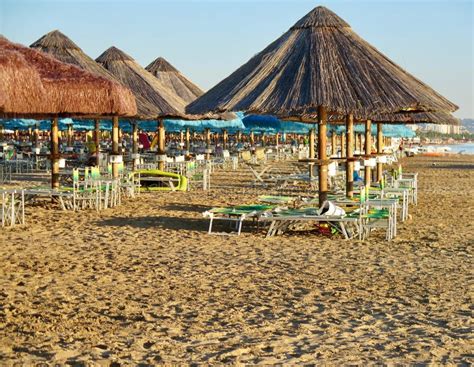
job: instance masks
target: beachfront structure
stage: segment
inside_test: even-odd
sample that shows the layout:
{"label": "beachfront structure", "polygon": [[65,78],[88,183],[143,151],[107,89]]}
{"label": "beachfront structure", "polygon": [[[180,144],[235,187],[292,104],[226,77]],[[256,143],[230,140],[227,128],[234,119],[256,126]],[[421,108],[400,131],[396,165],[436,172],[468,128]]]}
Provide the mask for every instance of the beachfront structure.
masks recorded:
{"label": "beachfront structure", "polygon": [[[77,66],[82,69],[110,80],[117,82],[120,82],[115,76],[85,53],[81,48],[68,37],[58,30],[54,30],[46,34],[36,41],[31,44],[30,47],[47,53],[51,55],[59,61]],[[97,119],[94,124],[96,128],[95,130],[94,137],[96,153],[96,164],[99,165],[100,155],[99,138],[100,134],[99,129],[100,125]],[[114,153],[118,154],[118,151]]]}
{"label": "beachfront structure", "polygon": [[[18,67],[15,77],[2,78],[2,80],[24,80],[23,84],[8,85],[8,83],[2,85],[1,95],[6,96],[4,104],[0,107],[0,117],[4,118],[21,117],[42,119],[53,117],[51,124],[51,150],[52,188],[59,188],[59,168],[58,117],[112,117],[118,124],[118,116],[133,116],[137,112],[135,98],[129,90],[115,82],[85,71],[75,66],[63,63],[44,53],[21,45],[10,42],[5,38],[0,37],[0,50],[3,54],[12,56]],[[21,89],[21,85],[26,86],[20,94],[15,91]],[[114,144],[117,148],[118,154],[118,135]],[[117,165],[113,164],[113,170],[117,173]],[[32,94],[26,98],[23,94],[28,92]],[[30,74],[34,68],[36,75]],[[6,70],[15,71],[14,67]],[[20,61],[21,57],[26,62]],[[25,62],[29,67],[25,67]]]}
{"label": "beachfront structure", "polygon": [[148,71],[152,74],[171,90],[172,90],[188,104],[200,96],[204,94],[204,91],[186,77],[166,60],[162,57],[158,57],[145,68]]}
{"label": "beachfront structure", "polygon": [[[303,121],[316,122],[319,126],[318,132],[319,200],[321,205],[327,198],[327,182],[326,127],[328,114],[346,115],[346,124],[348,135],[352,134],[354,118],[367,119],[366,126],[370,130],[370,119],[374,113],[387,113],[433,111],[455,111],[457,106],[397,65],[355,33],[347,23],[327,8],[319,6],[303,17],[288,31],[241,67],[187,107],[188,113],[199,113],[243,110],[252,113],[289,117],[296,116]],[[347,151],[348,167],[352,166],[352,154],[350,146]],[[353,137],[347,136],[348,146],[353,141]]]}
{"label": "beachfront structure", "polygon": [[[130,56],[117,48],[112,46],[100,55],[96,60],[100,64],[110,72],[134,93],[137,101],[137,112],[136,119],[153,120],[158,119],[158,129],[159,141],[158,150],[159,168],[163,170],[165,157],[165,138],[163,118],[170,117],[184,117],[184,110],[186,102],[172,91],[169,90],[163,83],[142,67]],[[134,154],[137,154],[136,149],[136,141],[134,138]],[[136,137],[136,124],[134,124],[134,131],[133,136]]]}

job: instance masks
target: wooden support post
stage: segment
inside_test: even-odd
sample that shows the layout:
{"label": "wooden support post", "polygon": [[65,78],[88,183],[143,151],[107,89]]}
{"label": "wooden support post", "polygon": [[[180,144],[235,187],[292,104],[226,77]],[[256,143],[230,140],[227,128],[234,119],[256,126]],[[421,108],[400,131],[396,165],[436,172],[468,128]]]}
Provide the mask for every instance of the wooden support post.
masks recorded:
{"label": "wooden support post", "polygon": [[34,146],[35,148],[39,148],[39,123],[37,123],[35,124],[34,133]]}
{"label": "wooden support post", "polygon": [[182,130],[180,130],[180,149],[183,150],[184,148],[184,143],[185,145],[184,138],[185,132]]}
{"label": "wooden support post", "polygon": [[[371,120],[366,120],[365,125],[365,153],[366,157],[371,155]],[[364,167],[365,175],[365,185],[366,187],[370,187],[371,181],[371,167],[366,166]],[[370,158],[368,157],[364,158],[366,159],[366,160]]]}
{"label": "wooden support post", "polygon": [[254,133],[252,130],[250,133],[249,140],[250,138],[250,143],[251,147],[254,147],[255,143],[255,138]]}
{"label": "wooden support post", "polygon": [[353,158],[354,146],[354,130],[353,123],[354,119],[352,114],[346,115],[346,156],[347,160],[346,165],[346,195],[348,198],[352,198],[354,189],[353,184],[354,163],[351,159]]}
{"label": "wooden support post", "polygon": [[206,144],[206,160],[210,160],[211,156],[211,152],[210,154],[211,148],[211,132],[209,128],[206,128],[205,132]]}
{"label": "wooden support post", "polygon": [[95,119],[94,122],[95,123],[94,138],[95,152],[96,156],[95,163],[97,167],[100,165],[100,123],[99,119]]}
{"label": "wooden support post", "polygon": [[[377,153],[379,154],[383,153],[383,138],[382,123],[378,122],[377,123]],[[383,164],[378,162],[377,163],[377,177],[376,175],[377,182],[380,182],[382,178],[383,170]]]}
{"label": "wooden support post", "polygon": [[[310,159],[314,159],[315,157],[315,130],[313,127],[309,132],[309,157]],[[314,164],[313,163],[309,163],[308,165],[309,173],[310,178],[312,178],[314,176],[313,171]]]}
{"label": "wooden support post", "polygon": [[71,124],[69,124],[67,130],[67,146],[69,147],[73,147],[74,143],[74,138],[73,125]]}
{"label": "wooden support post", "polygon": [[343,133],[341,133],[340,140],[340,145],[341,157],[345,157],[346,156],[345,145],[346,139],[346,135]]}
{"label": "wooden support post", "polygon": [[190,129],[188,128],[186,129],[185,140],[186,138],[185,145],[187,154],[189,154],[191,149],[190,148]]}
{"label": "wooden support post", "polygon": [[331,135],[331,156],[334,157],[337,155],[337,151],[336,146],[337,145],[336,140],[336,133],[333,131]]}
{"label": "wooden support post", "polygon": [[227,149],[227,145],[228,135],[227,130],[224,129],[223,132],[223,149]]}
{"label": "wooden support post", "polygon": [[51,173],[52,171],[51,183],[52,189],[59,189],[59,161],[60,157],[59,152],[59,133],[58,118],[54,118],[51,122]]}
{"label": "wooden support post", "polygon": [[137,169],[137,161],[136,156],[138,153],[138,125],[136,121],[135,121],[133,122],[132,123],[132,145],[133,163],[132,167],[134,171],[135,170]]}
{"label": "wooden support post", "polygon": [[165,131],[164,120],[159,118],[158,123],[158,148],[157,152],[158,158],[158,169],[163,171],[165,168],[166,143],[166,135]]}
{"label": "wooden support post", "polygon": [[[112,155],[114,156],[118,156],[119,154],[119,120],[117,116],[113,116],[112,123]],[[113,178],[118,178],[119,174],[119,164],[117,163],[112,163],[112,174]]]}
{"label": "wooden support post", "polygon": [[236,142],[237,144],[241,142],[242,136],[242,135],[241,131],[237,131],[236,140]]}
{"label": "wooden support post", "polygon": [[327,160],[327,154],[326,150],[327,146],[327,112],[325,106],[318,106],[318,158],[322,161],[319,166],[319,206],[321,207],[323,203],[327,200],[328,188],[328,165],[325,161]]}
{"label": "wooden support post", "polygon": [[277,132],[275,136],[275,146],[277,147],[279,146],[280,138],[280,134]]}

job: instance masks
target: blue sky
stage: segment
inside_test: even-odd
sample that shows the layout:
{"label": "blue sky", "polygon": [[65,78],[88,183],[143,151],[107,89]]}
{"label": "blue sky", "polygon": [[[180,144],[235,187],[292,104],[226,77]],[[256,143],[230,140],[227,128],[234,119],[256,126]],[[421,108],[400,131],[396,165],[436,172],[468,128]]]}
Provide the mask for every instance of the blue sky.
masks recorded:
{"label": "blue sky", "polygon": [[119,0],[0,0],[0,32],[11,40],[28,45],[44,34],[58,28],[80,46],[86,53],[95,58],[109,46],[114,45],[128,53],[144,66],[159,56],[163,56],[203,89],[210,88],[282,34],[300,18],[317,5],[325,5],[347,21],[356,32],[394,61],[460,106],[460,110],[455,113],[458,117],[474,117],[474,58],[473,54],[474,32],[473,24],[474,12],[472,0],[421,1],[375,1],[249,0],[173,0]]}

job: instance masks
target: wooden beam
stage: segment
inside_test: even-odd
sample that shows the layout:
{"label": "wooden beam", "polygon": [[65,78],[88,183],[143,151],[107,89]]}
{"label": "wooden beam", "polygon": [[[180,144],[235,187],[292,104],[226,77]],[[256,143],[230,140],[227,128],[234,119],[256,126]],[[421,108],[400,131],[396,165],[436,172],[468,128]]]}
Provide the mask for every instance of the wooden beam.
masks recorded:
{"label": "wooden beam", "polygon": [[354,162],[350,160],[353,158],[354,148],[354,119],[352,114],[346,115],[346,158],[348,159],[346,163],[346,195],[348,198],[352,198],[354,193],[353,179],[354,167]]}
{"label": "wooden beam", "polygon": [[[323,161],[327,159],[327,155],[326,151],[327,147],[327,114],[325,106],[318,106],[318,158]],[[318,171],[319,175],[319,202],[320,208],[327,199],[328,189],[328,164],[321,164]]]}
{"label": "wooden beam", "polygon": [[51,183],[52,189],[58,189],[60,185],[59,184],[59,161],[60,157],[59,152],[59,133],[58,118],[54,118],[51,122],[51,174],[52,172]]}

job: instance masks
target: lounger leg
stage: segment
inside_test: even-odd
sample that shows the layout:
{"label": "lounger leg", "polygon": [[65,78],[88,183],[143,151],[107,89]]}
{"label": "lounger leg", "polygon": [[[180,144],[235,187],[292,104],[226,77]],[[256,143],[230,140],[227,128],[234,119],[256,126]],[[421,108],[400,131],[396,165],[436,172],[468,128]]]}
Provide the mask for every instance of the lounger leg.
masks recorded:
{"label": "lounger leg", "polygon": [[212,232],[213,218],[211,215],[210,220],[210,222],[208,232],[208,234],[211,234]]}
{"label": "lounger leg", "polygon": [[239,220],[238,231],[238,235],[242,234],[241,233],[242,226],[243,222],[243,219],[241,219]]}

